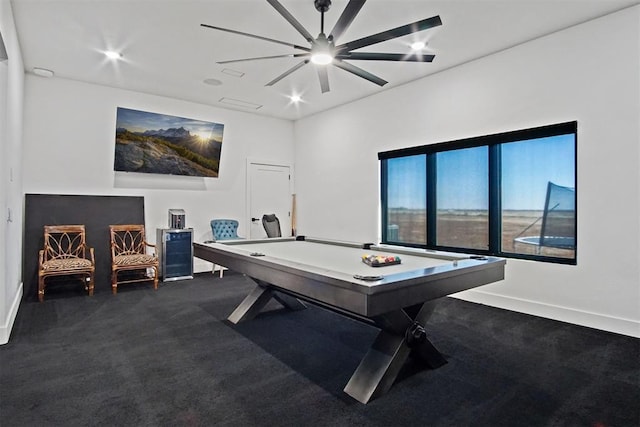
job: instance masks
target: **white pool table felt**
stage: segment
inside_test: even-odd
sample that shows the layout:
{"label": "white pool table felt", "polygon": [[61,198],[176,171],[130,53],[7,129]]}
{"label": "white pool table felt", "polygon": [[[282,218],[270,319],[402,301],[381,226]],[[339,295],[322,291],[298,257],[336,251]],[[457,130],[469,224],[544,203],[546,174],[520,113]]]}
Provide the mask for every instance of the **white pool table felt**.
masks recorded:
{"label": "white pool table felt", "polygon": [[272,260],[277,259],[312,266],[324,271],[322,273],[337,272],[348,275],[381,276],[452,264],[456,258],[452,259],[432,258],[425,256],[399,254],[401,264],[373,267],[362,262],[362,255],[377,255],[388,256],[395,255],[392,250],[388,251],[369,250],[343,246],[304,241],[281,241],[279,242],[251,243],[230,246],[247,255],[254,253],[260,253]]}

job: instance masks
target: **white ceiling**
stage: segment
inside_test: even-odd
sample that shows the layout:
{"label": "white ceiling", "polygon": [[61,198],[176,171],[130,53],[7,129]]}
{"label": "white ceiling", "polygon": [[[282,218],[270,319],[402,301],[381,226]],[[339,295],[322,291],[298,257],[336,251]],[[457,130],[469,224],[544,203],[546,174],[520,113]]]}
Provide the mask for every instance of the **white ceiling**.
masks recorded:
{"label": "white ceiling", "polygon": [[[39,67],[55,71],[55,78],[65,78],[294,120],[343,104],[487,55],[588,20],[637,4],[637,0],[369,0],[337,43],[346,42],[436,15],[441,17],[443,26],[368,47],[362,51],[404,53],[414,39],[427,41],[425,52],[437,55],[432,63],[352,61],[358,66],[388,81],[383,88],[335,67],[329,69],[330,92],[322,94],[314,65],[308,64],[271,87],[264,85],[300,61],[291,57],[220,65],[216,61],[293,53],[292,48],[260,40],[200,27],[204,23],[307,46],[303,37],[265,0],[11,0],[26,71]],[[312,0],[279,0],[314,37],[320,32],[320,13],[315,10]],[[329,33],[348,1],[333,0],[333,5],[325,15],[325,33]],[[218,102],[223,98],[256,104],[262,107],[234,107]],[[118,61],[106,60],[104,50],[119,50],[124,56]],[[295,92],[303,101],[294,106],[288,97]],[[204,84],[204,79],[215,79],[223,82],[218,87]],[[241,78],[227,74],[225,68],[244,73]]]}

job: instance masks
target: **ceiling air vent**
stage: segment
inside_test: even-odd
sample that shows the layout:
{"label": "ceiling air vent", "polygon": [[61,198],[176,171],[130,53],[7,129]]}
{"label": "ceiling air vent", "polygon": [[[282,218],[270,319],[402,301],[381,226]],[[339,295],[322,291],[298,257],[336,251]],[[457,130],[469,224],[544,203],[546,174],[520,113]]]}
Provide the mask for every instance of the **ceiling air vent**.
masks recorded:
{"label": "ceiling air vent", "polygon": [[262,107],[263,105],[253,103],[245,101],[230,98],[224,97],[218,101],[222,104],[230,105],[232,106],[239,107],[256,110]]}

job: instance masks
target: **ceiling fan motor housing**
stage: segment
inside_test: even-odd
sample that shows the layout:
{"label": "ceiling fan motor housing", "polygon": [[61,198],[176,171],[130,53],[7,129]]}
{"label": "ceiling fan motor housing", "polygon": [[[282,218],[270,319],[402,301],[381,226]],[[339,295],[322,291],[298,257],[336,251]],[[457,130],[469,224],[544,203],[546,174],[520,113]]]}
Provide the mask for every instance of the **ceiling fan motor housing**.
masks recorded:
{"label": "ceiling fan motor housing", "polygon": [[321,12],[322,13],[328,11],[331,5],[331,0],[314,0],[314,5],[317,11]]}

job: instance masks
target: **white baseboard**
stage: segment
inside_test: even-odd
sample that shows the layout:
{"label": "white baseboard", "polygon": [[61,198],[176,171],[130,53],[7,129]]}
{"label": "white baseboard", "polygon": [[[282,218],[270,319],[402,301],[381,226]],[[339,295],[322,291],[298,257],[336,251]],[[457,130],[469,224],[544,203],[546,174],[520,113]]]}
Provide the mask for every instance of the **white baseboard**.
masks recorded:
{"label": "white baseboard", "polygon": [[23,293],[23,284],[22,281],[19,285],[8,313],[4,324],[0,326],[0,345],[8,343],[12,328],[22,299]]}
{"label": "white baseboard", "polygon": [[468,290],[451,296],[463,300],[509,310],[588,327],[640,338],[640,322],[635,320],[616,317],[559,306],[545,304],[538,302],[495,294],[484,291],[476,290]]}

